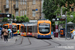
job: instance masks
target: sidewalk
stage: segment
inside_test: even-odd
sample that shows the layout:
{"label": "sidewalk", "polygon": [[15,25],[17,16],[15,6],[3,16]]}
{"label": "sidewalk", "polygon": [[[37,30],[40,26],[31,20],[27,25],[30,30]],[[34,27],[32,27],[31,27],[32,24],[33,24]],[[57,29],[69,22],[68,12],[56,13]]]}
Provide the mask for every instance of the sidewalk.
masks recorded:
{"label": "sidewalk", "polygon": [[10,39],[8,39],[8,42],[7,42],[2,39],[0,39],[0,46],[6,46],[13,45],[16,41],[17,38],[18,40],[20,36],[16,36]]}
{"label": "sidewalk", "polygon": [[58,41],[58,40],[61,41],[75,41],[75,37],[74,39],[68,38],[66,39],[65,37],[61,38],[63,37],[54,37],[54,35],[50,36],[53,38],[51,39]]}

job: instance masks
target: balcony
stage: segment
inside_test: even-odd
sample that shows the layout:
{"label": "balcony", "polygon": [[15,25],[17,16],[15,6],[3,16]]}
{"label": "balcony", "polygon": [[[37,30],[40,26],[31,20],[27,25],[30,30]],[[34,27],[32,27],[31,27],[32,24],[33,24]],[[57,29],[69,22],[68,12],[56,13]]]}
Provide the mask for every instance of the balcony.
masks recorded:
{"label": "balcony", "polygon": [[18,10],[18,5],[14,5],[14,9],[17,10]]}
{"label": "balcony", "polygon": [[4,5],[4,9],[7,10],[9,9],[9,5]]}

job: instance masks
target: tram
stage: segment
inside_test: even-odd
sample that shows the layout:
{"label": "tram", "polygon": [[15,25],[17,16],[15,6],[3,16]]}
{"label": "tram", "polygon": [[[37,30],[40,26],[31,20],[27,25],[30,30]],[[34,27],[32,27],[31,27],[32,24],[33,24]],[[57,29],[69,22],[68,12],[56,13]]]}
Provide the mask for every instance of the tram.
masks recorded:
{"label": "tram", "polygon": [[38,38],[51,38],[51,21],[47,20],[40,20],[35,23],[25,23],[24,25],[24,29],[23,27],[24,31],[22,32],[26,32],[22,34],[25,34],[22,36],[28,36],[29,37],[30,36]]}
{"label": "tram", "polygon": [[35,35],[36,38],[51,38],[51,21],[47,20],[39,20],[37,23],[37,33]]}
{"label": "tram", "polygon": [[3,24],[3,27],[8,28],[9,28],[13,31],[12,32],[14,35],[15,37],[17,34],[17,24],[15,23],[11,23],[13,24],[6,23],[8,24]]}

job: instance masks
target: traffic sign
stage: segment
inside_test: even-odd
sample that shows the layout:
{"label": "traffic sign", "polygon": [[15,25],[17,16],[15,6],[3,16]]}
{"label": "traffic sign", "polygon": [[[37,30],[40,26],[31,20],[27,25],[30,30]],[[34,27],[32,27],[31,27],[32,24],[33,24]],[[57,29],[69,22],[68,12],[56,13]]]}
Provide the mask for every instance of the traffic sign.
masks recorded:
{"label": "traffic sign", "polygon": [[38,11],[38,9],[35,10]]}

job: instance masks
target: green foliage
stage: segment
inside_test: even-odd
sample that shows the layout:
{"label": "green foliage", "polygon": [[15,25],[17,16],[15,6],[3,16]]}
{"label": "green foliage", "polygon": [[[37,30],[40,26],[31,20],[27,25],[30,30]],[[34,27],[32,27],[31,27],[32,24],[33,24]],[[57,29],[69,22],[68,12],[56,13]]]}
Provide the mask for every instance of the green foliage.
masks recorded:
{"label": "green foliage", "polygon": [[7,22],[8,20],[7,16],[6,18],[5,16],[2,21],[3,22]]}
{"label": "green foliage", "polygon": [[[67,13],[67,24],[68,22],[72,22],[75,23],[75,12],[73,12],[70,14]],[[65,21],[58,21],[59,22],[59,24],[65,24]],[[71,14],[73,15],[73,18],[70,18],[70,16]],[[61,16],[57,16],[57,18],[61,18]],[[69,12],[70,13],[70,12]]]}
{"label": "green foliage", "polygon": [[25,15],[23,16],[19,16],[21,17],[17,16],[16,18],[18,22],[19,21],[20,23],[20,21],[25,22],[29,22],[29,18]]}
{"label": "green foliage", "polygon": [[12,18],[15,19],[15,17],[16,16],[12,15]]}
{"label": "green foliage", "polygon": [[18,16],[16,16],[17,21],[21,21],[21,18]]}
{"label": "green foliage", "polygon": [[67,11],[69,10],[65,7],[62,7],[62,11],[64,15],[66,11]]}
{"label": "green foliage", "polygon": [[29,18],[27,16],[25,19],[25,22],[29,22]]}
{"label": "green foliage", "polygon": [[26,15],[23,16],[26,17]]}
{"label": "green foliage", "polygon": [[55,10],[56,12],[57,7],[54,2],[53,0],[44,0],[43,7],[43,13],[45,14],[45,18],[48,19],[50,19],[52,22],[52,17],[53,17]]}
{"label": "green foliage", "polygon": [[54,13],[54,15],[59,14],[60,14],[60,10],[62,9],[58,8]]}

